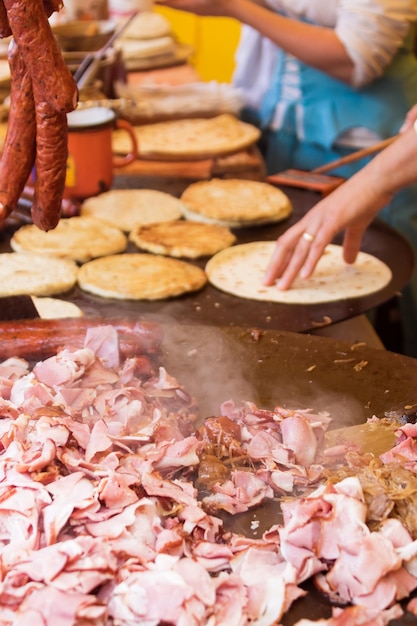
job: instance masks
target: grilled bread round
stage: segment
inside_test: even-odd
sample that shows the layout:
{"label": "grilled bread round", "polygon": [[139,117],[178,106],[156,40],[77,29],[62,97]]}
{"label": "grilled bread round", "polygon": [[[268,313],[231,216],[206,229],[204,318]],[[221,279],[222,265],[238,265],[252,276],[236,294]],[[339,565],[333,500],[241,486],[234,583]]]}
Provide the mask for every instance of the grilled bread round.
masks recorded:
{"label": "grilled bread round", "polygon": [[204,271],[198,267],[187,262],[171,258],[143,253],[126,253],[128,254],[113,255],[93,260],[83,265],[80,269],[78,275],[79,286],[84,290],[102,297],[130,300],[155,300],[169,298],[177,296],[200,289],[206,284],[207,278]]}
{"label": "grilled bread round", "polygon": [[204,256],[210,256],[227,247],[231,246],[236,241],[236,237],[228,228],[218,225],[197,223],[184,220],[168,222],[147,225],[137,227],[131,231],[129,238],[138,248],[156,254],[166,255],[178,258],[196,258]]}
{"label": "grilled bread round", "polygon": [[0,254],[0,296],[27,295],[47,296],[67,292],[76,284],[77,279],[78,267],[75,262],[69,259],[63,259],[48,255],[38,255],[31,253],[20,253],[13,252]]}
{"label": "grilled bread round", "polygon": [[29,252],[52,255],[57,257],[68,258],[81,263],[94,258],[124,251],[127,245],[127,237],[120,229],[98,219],[80,216],[76,216],[60,220],[56,228],[47,232],[42,231],[33,224],[25,225],[19,228],[13,235],[10,242],[12,249],[16,252]]}
{"label": "grilled bread round", "polygon": [[219,224],[235,228],[282,221],[292,213],[292,205],[289,199],[280,189],[266,182],[238,179],[221,179],[215,178],[208,181],[199,181],[187,187],[180,198],[185,207],[184,213],[187,219]]}
{"label": "grilled bread round", "polygon": [[80,211],[81,216],[90,217],[102,220],[111,224],[126,232],[130,231],[137,225],[143,225],[158,222],[172,221],[182,218],[184,208],[180,200],[168,193],[151,189],[115,189],[87,199],[82,203]]}
{"label": "grilled bread round", "polygon": [[274,241],[244,243],[222,251],[209,260],[205,268],[210,283],[220,290],[239,297],[250,299],[304,305],[342,300],[349,298],[362,297],[380,290],[390,282],[392,274],[390,268],[378,258],[364,252],[359,253],[355,264],[349,265],[344,262],[341,246],[331,244],[327,246],[324,254],[319,261],[315,271],[309,279],[297,278],[289,290],[280,290],[274,285],[265,287],[262,283],[263,276],[276,244]]}

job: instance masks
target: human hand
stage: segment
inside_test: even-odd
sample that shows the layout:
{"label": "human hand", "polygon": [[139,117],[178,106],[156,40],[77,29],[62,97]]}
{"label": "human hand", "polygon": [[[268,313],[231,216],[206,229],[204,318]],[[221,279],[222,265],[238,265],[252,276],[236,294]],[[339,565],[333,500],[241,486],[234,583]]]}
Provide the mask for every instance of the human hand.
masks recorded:
{"label": "human hand", "polygon": [[301,278],[309,278],[314,270],[327,245],[334,239],[335,235],[345,229],[343,244],[343,257],[346,263],[354,263],[360,248],[364,232],[381,207],[381,203],[376,202],[372,193],[368,194],[359,187],[356,195],[356,185],[350,180],[349,184],[345,183],[335,191],[317,204],[301,219],[284,233],[278,240],[264,277],[264,285],[272,285],[276,280],[278,289],[288,289],[299,274]]}
{"label": "human hand", "polygon": [[413,125],[417,120],[417,105],[416,103],[407,113],[405,119],[401,127],[399,132],[402,133],[404,132],[413,126]]}

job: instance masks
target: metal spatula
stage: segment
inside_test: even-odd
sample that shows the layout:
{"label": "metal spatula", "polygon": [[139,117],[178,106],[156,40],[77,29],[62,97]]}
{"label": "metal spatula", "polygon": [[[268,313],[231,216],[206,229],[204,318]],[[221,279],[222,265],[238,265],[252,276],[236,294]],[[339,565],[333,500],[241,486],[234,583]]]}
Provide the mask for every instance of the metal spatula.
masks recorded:
{"label": "metal spatula", "polygon": [[14,296],[0,297],[0,321],[13,320],[35,319],[40,317],[31,297],[28,295],[18,295]]}

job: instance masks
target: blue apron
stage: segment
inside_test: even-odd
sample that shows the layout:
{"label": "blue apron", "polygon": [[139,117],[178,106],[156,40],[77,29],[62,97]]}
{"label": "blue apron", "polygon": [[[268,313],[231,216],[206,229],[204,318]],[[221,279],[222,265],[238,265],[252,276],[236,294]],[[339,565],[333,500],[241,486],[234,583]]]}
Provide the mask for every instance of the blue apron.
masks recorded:
{"label": "blue apron", "polygon": [[[417,101],[417,60],[413,52],[414,30],[410,33],[383,76],[364,88],[356,89],[298,61],[301,99],[288,105],[281,128],[274,130],[270,127],[277,103],[281,98],[281,88],[285,57],[283,52],[279,56],[271,83],[258,111],[248,110],[243,112],[243,118],[259,126],[263,132],[262,145],[268,172],[273,173],[292,167],[305,170],[309,170],[352,152],[335,144],[339,135],[350,128],[365,127],[378,134],[382,139],[397,134],[407,112]],[[413,185],[397,194],[391,203],[382,210],[379,216],[403,234],[411,245],[417,260],[417,185]],[[404,353],[417,358],[417,267],[400,300],[404,337]],[[348,178],[366,164],[365,160],[336,169],[331,173]],[[296,116],[301,104],[303,139],[297,137]]]}

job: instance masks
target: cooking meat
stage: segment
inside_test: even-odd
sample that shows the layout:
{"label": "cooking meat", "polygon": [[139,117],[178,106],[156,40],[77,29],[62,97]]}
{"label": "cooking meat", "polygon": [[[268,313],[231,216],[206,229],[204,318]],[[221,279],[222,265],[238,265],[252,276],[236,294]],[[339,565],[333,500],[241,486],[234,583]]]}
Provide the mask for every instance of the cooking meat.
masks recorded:
{"label": "cooking meat", "polygon": [[[331,611],[332,616],[317,623],[328,626],[369,623],[384,625],[404,614],[400,604],[417,588],[417,544],[401,519],[388,517],[371,529],[367,524],[367,503],[359,477],[350,475],[335,481],[322,480],[299,497],[292,494],[281,502],[283,520],[270,516],[271,527],[253,538],[225,529],[221,519],[207,511],[191,478],[204,455],[208,443],[196,425],[195,405],[186,390],[160,365],[145,377],[135,368],[134,359],[149,354],[139,348],[135,357],[124,359],[120,353],[119,334],[112,325],[91,325],[81,344],[66,346],[32,366],[24,359],[13,356],[0,363],[0,555],[2,566],[0,597],[2,626],[22,624],[59,624],[63,626],[128,626],[132,624],[214,626],[283,623],[292,604],[307,593],[302,583],[313,577],[318,588],[338,606]],[[248,401],[239,406],[226,401],[219,413],[235,424],[229,428],[249,457],[249,442],[258,439],[253,449],[257,460],[218,483],[218,494],[228,501],[233,513],[271,496],[268,473],[275,462],[277,471],[317,475],[317,469],[296,464],[298,444],[295,438],[293,451],[282,438],[284,420],[305,419],[319,438],[329,421],[307,411],[291,411],[278,407],[269,412]],[[414,438],[416,431],[407,428],[398,438]],[[309,619],[298,622],[298,626],[315,624]]]}
{"label": "cooking meat", "polygon": [[[57,352],[60,348],[70,345],[74,347],[83,346],[87,329],[96,326],[102,326],[103,322],[102,318],[74,318],[61,321],[42,319],[25,320],[24,325],[11,321],[2,322],[0,326],[0,359],[16,356],[24,357],[30,360],[37,360],[45,358]],[[160,324],[132,319],[115,318],[110,321],[119,334],[119,350],[124,358],[135,355],[147,355],[151,357],[160,353],[163,336]]]}

